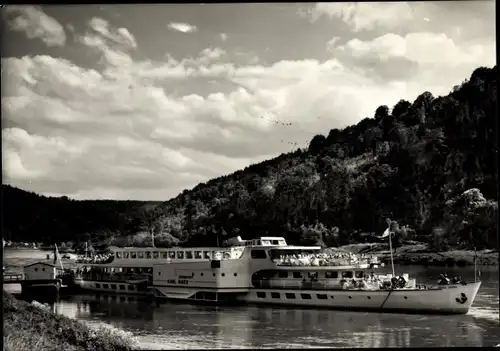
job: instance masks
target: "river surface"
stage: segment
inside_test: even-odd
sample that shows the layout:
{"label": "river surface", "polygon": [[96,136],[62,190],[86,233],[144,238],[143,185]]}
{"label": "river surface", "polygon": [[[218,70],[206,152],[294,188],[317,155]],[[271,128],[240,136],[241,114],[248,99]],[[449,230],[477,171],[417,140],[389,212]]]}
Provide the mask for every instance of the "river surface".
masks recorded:
{"label": "river surface", "polygon": [[[59,300],[51,306],[55,312],[90,323],[104,322],[133,333],[143,347],[150,349],[213,348],[276,348],[325,347],[334,348],[357,347],[371,348],[378,347],[410,347],[491,346],[500,344],[499,302],[499,278],[498,267],[484,267],[480,268],[483,283],[468,315],[437,316],[433,315],[407,315],[403,314],[351,312],[322,309],[246,306],[224,307],[164,303],[158,306],[149,299],[132,297],[88,294],[75,296],[60,296]],[[474,280],[474,271],[473,267],[457,268],[410,266],[398,266],[395,272],[408,273],[420,283],[435,283],[439,274],[445,271],[451,276],[460,275],[467,280]],[[23,256],[35,261],[45,257],[45,252],[34,253],[23,252],[4,253],[4,262],[17,256]],[[21,291],[19,285],[5,285],[3,289],[13,292]]]}

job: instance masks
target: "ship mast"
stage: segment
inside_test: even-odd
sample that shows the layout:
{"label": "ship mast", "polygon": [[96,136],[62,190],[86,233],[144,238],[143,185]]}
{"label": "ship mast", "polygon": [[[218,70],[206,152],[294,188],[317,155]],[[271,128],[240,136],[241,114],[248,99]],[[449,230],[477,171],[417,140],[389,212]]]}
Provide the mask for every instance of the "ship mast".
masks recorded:
{"label": "ship mast", "polygon": [[392,222],[389,217],[388,219],[387,217],[386,222],[388,226],[384,233],[378,238],[385,238],[387,235],[389,239],[389,247],[390,251],[391,265],[393,277],[395,277],[394,263],[393,259],[392,244],[392,240],[391,233],[392,235],[391,228],[391,222]]}

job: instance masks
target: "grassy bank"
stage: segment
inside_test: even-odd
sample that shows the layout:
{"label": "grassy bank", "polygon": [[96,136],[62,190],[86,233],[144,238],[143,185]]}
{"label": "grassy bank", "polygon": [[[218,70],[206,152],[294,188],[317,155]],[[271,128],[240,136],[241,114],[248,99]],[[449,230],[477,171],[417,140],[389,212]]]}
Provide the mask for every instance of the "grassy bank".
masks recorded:
{"label": "grassy bank", "polygon": [[[435,265],[439,266],[446,265],[466,266],[474,264],[474,250],[453,250],[442,252],[436,252],[428,248],[428,244],[419,244],[407,245],[397,248],[395,254],[393,255],[395,263],[413,265]],[[342,249],[355,253],[361,253],[377,255],[382,262],[388,263],[390,259],[389,244],[356,244],[343,246]],[[499,255],[498,251],[488,250],[477,251],[477,256],[476,265],[498,265],[499,261]]]}
{"label": "grassy bank", "polygon": [[13,296],[3,291],[3,306],[4,322],[3,337],[4,351],[31,350],[132,350],[137,348],[134,339],[127,333],[106,325],[99,328],[94,328],[76,320],[60,315],[55,314],[49,310],[44,308],[39,304],[16,300]]}

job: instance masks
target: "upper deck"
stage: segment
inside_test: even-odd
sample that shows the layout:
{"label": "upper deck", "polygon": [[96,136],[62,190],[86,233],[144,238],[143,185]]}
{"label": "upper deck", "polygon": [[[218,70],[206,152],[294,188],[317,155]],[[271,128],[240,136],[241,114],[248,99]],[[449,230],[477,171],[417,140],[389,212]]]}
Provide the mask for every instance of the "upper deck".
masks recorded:
{"label": "upper deck", "polygon": [[[249,240],[242,240],[238,237],[226,241],[226,247],[181,247],[167,248],[145,247],[111,247],[109,253],[97,255],[92,258],[81,258],[76,262],[92,265],[99,265],[119,267],[150,267],[157,264],[170,263],[189,263],[216,260],[220,261],[246,259],[268,259],[278,266],[339,266],[332,263],[333,257],[320,253],[322,247],[316,246],[298,246],[288,245],[283,237],[265,237]],[[358,261],[349,259],[342,264],[348,265],[357,263]],[[245,252],[250,253],[245,256]]]}

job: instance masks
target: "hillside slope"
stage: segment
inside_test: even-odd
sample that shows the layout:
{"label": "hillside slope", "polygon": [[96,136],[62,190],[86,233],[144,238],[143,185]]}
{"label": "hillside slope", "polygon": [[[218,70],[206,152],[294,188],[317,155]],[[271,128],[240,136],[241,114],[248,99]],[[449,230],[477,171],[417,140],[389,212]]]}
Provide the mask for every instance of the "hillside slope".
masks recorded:
{"label": "hillside slope", "polygon": [[386,216],[398,222],[393,224],[400,237],[430,241],[441,249],[448,247],[496,247],[497,181],[497,145],[496,124],[497,108],[496,67],[491,69],[482,67],[473,72],[470,79],[455,87],[447,96],[435,98],[428,91],[421,94],[413,103],[401,100],[391,110],[386,106],[377,107],[373,118],[365,118],[356,125],[341,130],[332,129],[327,136],[317,135],[311,140],[308,150],[298,150],[199,185],[160,205],[154,211],[155,221],[151,223],[150,230],[158,233],[169,233],[185,244],[215,244],[228,236],[239,235],[250,238],[264,234],[285,236],[291,243],[325,242],[329,245],[345,244],[354,240],[363,240],[363,233],[384,231]]}
{"label": "hillside slope", "polygon": [[127,201],[99,200],[84,200],[80,201],[69,199],[65,197],[48,197],[29,192],[7,185],[2,185],[2,235],[6,240],[36,242],[42,242],[50,244],[68,241],[78,241],[94,239],[104,239],[119,234],[134,233],[141,229],[143,216],[150,208],[156,206],[159,202]]}

